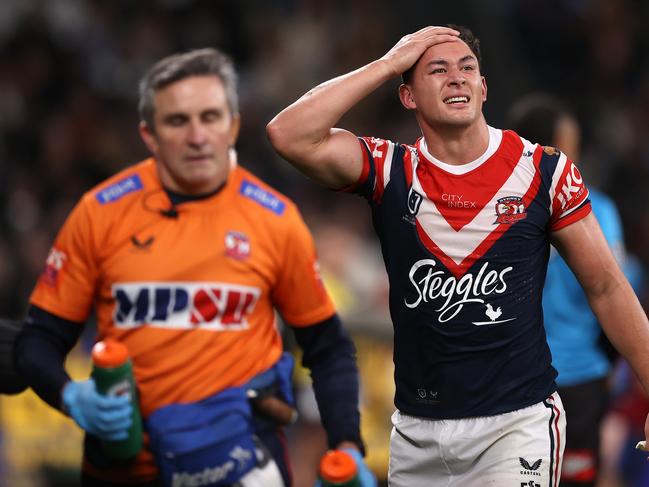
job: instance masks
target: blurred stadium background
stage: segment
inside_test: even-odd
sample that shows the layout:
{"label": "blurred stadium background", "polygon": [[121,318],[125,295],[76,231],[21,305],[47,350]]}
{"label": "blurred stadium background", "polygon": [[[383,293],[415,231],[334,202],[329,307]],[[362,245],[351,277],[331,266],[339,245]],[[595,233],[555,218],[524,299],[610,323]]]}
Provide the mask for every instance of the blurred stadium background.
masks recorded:
{"label": "blurred stadium background", "polygon": [[[547,91],[563,99],[577,114],[584,128],[581,166],[588,182],[608,192],[620,207],[628,249],[638,256],[644,268],[649,264],[649,62],[649,3],[645,0],[455,0],[451,2],[347,0],[1,0],[0,5],[0,317],[22,318],[28,297],[58,227],[81,194],[106,176],[148,155],[137,134],[137,83],[146,68],[165,54],[197,47],[216,46],[233,56],[240,74],[242,132],[237,146],[239,162],[297,201],[316,237],[326,281],[356,341],[363,378],[363,426],[370,453],[368,461],[380,478],[386,475],[392,394],[391,333],[386,306],[386,279],[364,202],[355,197],[334,195],[311,184],[274,154],[265,137],[264,126],[279,110],[319,82],[348,71],[384,54],[401,36],[429,24],[457,23],[468,25],[482,39],[483,71],[490,90],[485,110],[489,124],[502,127],[506,111],[519,96],[534,91]],[[79,463],[81,435],[71,421],[47,409],[30,391],[20,395],[0,398],[0,485],[33,486],[75,485]],[[411,143],[419,136],[413,117],[401,108],[396,95],[397,79],[363,102],[340,123],[361,135],[374,135]],[[297,487],[312,486],[313,464],[325,448],[308,388],[301,387],[302,420],[290,432],[291,445],[301,445],[293,454]],[[609,447],[610,478],[601,486],[613,487],[626,474],[618,459],[629,428],[636,426],[623,419],[613,430],[623,432]],[[88,373],[87,343],[82,343],[70,358],[70,369],[80,378]],[[308,386],[308,379],[299,372],[297,383]]]}

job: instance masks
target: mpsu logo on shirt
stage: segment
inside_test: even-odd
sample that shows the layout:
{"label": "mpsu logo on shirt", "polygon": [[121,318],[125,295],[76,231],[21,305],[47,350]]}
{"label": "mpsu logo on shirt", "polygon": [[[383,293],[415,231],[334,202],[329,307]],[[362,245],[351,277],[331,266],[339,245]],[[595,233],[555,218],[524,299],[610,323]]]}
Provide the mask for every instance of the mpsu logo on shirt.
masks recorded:
{"label": "mpsu logo on shirt", "polygon": [[177,329],[191,329],[198,328],[217,331],[240,330],[249,328],[247,317],[253,310],[261,294],[261,289],[254,287],[215,282],[138,282],[113,284],[112,293],[115,300],[115,308],[113,316],[115,326],[119,328],[129,328],[147,325],[157,327]]}

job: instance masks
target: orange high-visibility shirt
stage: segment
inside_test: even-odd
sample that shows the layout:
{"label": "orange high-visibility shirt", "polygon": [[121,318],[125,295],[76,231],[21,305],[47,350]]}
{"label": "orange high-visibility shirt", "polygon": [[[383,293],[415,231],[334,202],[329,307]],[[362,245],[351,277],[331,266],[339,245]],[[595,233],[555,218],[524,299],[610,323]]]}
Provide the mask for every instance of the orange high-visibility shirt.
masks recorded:
{"label": "orange high-visibility shirt", "polygon": [[[71,213],[55,240],[42,274],[30,299],[31,303],[59,317],[76,322],[85,322],[94,307],[97,316],[98,340],[111,337],[125,344],[131,356],[140,396],[140,407],[144,417],[163,405],[197,401],[232,386],[241,385],[276,362],[283,349],[275,317],[275,309],[293,326],[308,326],[331,317],[336,312],[319,276],[313,240],[294,203],[239,166],[232,169],[223,188],[211,197],[180,203],[173,212],[162,214],[172,206],[158,178],[155,160],[149,159],[120,172],[86,193]],[[155,472],[149,456],[144,455],[148,467],[141,465],[136,469],[141,474]]]}

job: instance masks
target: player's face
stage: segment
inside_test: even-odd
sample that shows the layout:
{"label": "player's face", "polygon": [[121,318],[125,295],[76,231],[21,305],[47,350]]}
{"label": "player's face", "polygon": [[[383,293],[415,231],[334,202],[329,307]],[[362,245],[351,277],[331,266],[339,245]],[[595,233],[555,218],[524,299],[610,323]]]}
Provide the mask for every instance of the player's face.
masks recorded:
{"label": "player's face", "polygon": [[217,76],[193,76],[171,84],[157,91],[154,96],[154,105],[153,130],[141,123],[140,131],[145,143],[157,160],[161,181],[166,188],[182,194],[203,194],[217,189],[225,180],[229,171],[229,148],[233,146],[237,138],[239,127],[239,118],[233,116],[229,108],[223,84]]}
{"label": "player's face", "polygon": [[481,76],[477,59],[466,43],[459,41],[439,44],[431,47],[423,54],[415,67],[410,83],[401,87],[400,94],[402,102],[408,108],[415,109],[420,119],[432,127],[456,126],[460,127],[470,125],[482,116],[482,106],[486,98],[487,89],[485,79]]}

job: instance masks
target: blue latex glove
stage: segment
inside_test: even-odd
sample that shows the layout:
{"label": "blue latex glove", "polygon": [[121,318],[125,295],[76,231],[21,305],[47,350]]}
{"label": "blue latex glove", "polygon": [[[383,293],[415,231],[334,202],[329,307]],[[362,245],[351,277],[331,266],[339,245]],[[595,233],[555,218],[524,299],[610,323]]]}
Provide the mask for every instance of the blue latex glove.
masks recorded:
{"label": "blue latex glove", "polygon": [[87,432],[103,440],[114,441],[128,439],[128,429],[132,423],[132,405],[129,397],[125,395],[117,396],[106,396],[98,393],[93,378],[83,381],[70,381],[64,386],[62,397],[64,408],[79,426]]}
{"label": "blue latex glove", "polygon": [[358,471],[358,477],[360,481],[361,487],[377,487],[377,481],[375,475],[372,473],[364,462],[361,452],[355,449],[351,448],[342,448],[341,450],[346,452],[350,454],[354,459],[356,463]]}
{"label": "blue latex glove", "polygon": [[[358,450],[351,448],[343,448],[339,450],[344,451],[352,456],[357,466],[357,476],[360,482],[361,487],[377,487],[377,481],[375,476],[369,469],[363,460],[362,454]],[[321,481],[317,480],[314,487],[322,487]]]}

